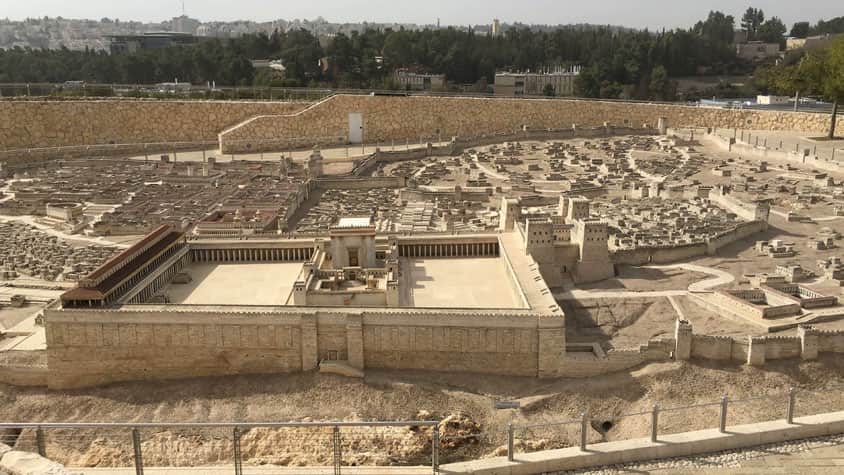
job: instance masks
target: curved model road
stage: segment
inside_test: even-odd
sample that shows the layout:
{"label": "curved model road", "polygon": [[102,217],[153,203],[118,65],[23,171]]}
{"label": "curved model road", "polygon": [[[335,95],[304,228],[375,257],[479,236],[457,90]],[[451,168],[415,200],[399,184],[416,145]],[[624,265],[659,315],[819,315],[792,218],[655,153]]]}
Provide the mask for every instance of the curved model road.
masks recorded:
{"label": "curved model road", "polygon": [[706,274],[713,277],[690,284],[687,289],[655,291],[595,291],[574,289],[554,294],[555,299],[562,300],[592,299],[605,298],[615,299],[643,297],[670,297],[687,295],[691,292],[705,292],[717,286],[727,284],[735,280],[734,276],[725,271],[709,267],[691,264],[675,264],[671,265],[651,266],[642,266],[648,269],[679,269]]}

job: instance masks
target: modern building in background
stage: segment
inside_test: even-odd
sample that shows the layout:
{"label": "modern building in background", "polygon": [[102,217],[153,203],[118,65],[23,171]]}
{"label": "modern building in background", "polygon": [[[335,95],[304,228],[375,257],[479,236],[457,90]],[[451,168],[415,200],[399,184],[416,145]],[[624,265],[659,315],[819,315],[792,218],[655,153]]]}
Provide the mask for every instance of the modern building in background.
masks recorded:
{"label": "modern building in background", "polygon": [[421,91],[444,90],[446,83],[445,75],[439,74],[423,74],[412,72],[406,69],[397,69],[394,74],[394,80],[399,88],[405,90]]}
{"label": "modern building in background", "polygon": [[198,43],[201,39],[191,34],[171,32],[151,32],[138,35],[115,35],[107,36],[110,42],[109,49],[112,54],[119,53],[134,53],[140,50],[150,50],[167,48],[173,46],[190,46]]}
{"label": "modern building in background", "polygon": [[183,15],[178,17],[174,17],[171,21],[171,28],[173,32],[180,33],[187,33],[192,35],[197,33],[197,29],[200,27],[201,23],[199,20],[191,18],[185,15]]}
{"label": "modern building in background", "polygon": [[833,40],[841,36],[844,36],[844,34],[824,34],[826,35],[821,35],[804,38],[787,38],[786,49],[788,51],[801,50],[812,50],[826,46]]}
{"label": "modern building in background", "polygon": [[533,73],[529,72],[504,72],[496,73],[494,88],[495,95],[516,97],[523,96],[535,96],[546,95],[549,84],[553,89],[553,96],[569,96],[574,94],[574,82],[581,69],[578,65],[567,69],[562,69],[552,72]]}
{"label": "modern building in background", "polygon": [[736,54],[738,58],[753,61],[759,61],[780,56],[780,45],[776,43],[766,43],[759,41],[753,41],[751,42],[736,44]]}

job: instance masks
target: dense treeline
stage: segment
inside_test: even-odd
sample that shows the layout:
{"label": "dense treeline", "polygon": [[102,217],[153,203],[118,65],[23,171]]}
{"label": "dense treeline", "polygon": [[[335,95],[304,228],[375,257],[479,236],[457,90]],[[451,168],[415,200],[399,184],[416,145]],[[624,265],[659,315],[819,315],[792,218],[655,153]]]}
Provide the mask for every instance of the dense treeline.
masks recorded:
{"label": "dense treeline", "polygon": [[[689,29],[654,32],[605,27],[575,26],[539,31],[526,28],[512,28],[497,38],[452,28],[415,31],[367,30],[361,33],[339,34],[323,44],[307,30],[300,30],[248,36],[229,40],[210,39],[192,47],[180,47],[115,55],[91,51],[13,49],[0,52],[0,82],[60,82],[75,80],[103,83],[147,84],[177,80],[197,84],[213,82],[219,85],[257,86],[326,86],[344,88],[393,88],[392,72],[399,67],[444,74],[452,83],[460,86],[469,85],[479,91],[486,91],[497,70],[535,70],[580,64],[584,68],[576,83],[577,94],[589,97],[654,99],[675,99],[675,86],[670,78],[699,74],[742,74],[752,72],[752,65],[737,60],[732,44],[736,19],[720,12],[711,12],[707,18]],[[784,26],[776,17],[766,20],[761,10],[749,9],[741,21],[755,38],[782,37]],[[255,71],[249,59],[280,59],[287,69],[285,79],[277,79],[270,70]],[[836,28],[838,19],[820,23],[813,28]]]}
{"label": "dense treeline", "polygon": [[[666,98],[672,94],[668,77],[695,74],[704,66],[709,73],[729,73],[738,67],[728,41],[711,32],[711,20],[692,29],[655,33],[603,27],[567,27],[548,32],[536,32],[527,28],[508,30],[503,36],[491,37],[451,28],[416,31],[369,30],[349,35],[337,35],[324,47],[307,31],[299,30],[269,35],[250,35],[231,40],[207,40],[194,47],[179,47],[126,54],[111,54],[89,51],[14,49],[0,52],[0,82],[60,82],[72,80],[106,83],[153,83],[177,80],[199,84],[213,81],[220,85],[249,85],[310,86],[325,85],[348,88],[392,88],[392,71],[404,67],[445,74],[451,82],[461,85],[472,84],[482,91],[493,81],[496,70],[536,70],[582,64],[585,68],[579,87],[583,95],[609,97],[649,97]],[[287,69],[284,81],[274,83],[270,71],[255,71],[248,60],[257,58],[281,59]],[[716,21],[733,20],[715,15]]]}

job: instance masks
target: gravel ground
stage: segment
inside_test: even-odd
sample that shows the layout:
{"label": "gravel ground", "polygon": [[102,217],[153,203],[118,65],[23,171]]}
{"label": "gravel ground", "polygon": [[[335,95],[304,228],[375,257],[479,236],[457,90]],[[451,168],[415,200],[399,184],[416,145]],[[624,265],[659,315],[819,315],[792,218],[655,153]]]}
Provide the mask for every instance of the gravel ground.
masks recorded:
{"label": "gravel ground", "polygon": [[589,474],[610,475],[632,473],[646,473],[650,471],[679,469],[684,470],[707,469],[721,469],[740,468],[743,462],[762,457],[774,455],[782,455],[803,452],[822,447],[837,446],[844,446],[844,433],[839,435],[827,436],[760,446],[748,449],[723,451],[701,456],[671,458],[644,462],[605,466],[584,470],[576,471],[558,472],[562,474]]}

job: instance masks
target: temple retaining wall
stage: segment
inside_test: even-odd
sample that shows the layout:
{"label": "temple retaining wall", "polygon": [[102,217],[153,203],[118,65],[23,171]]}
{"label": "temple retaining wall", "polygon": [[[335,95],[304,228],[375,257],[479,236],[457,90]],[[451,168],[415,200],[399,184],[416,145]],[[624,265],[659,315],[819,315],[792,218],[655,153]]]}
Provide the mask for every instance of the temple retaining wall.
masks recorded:
{"label": "temple retaining wall", "polygon": [[550,358],[557,361],[564,352],[565,341],[555,336],[564,329],[564,318],[542,317],[531,315],[426,313],[422,319],[418,313],[348,313],[343,310],[318,312],[240,313],[222,308],[215,312],[180,311],[154,311],[155,307],[131,306],[131,310],[46,310],[47,374],[45,379],[51,388],[85,387],[119,381],[181,378],[225,375],[291,373],[316,369],[321,361],[341,361],[358,368],[412,369],[537,377],[558,376],[540,371],[540,360]]}

